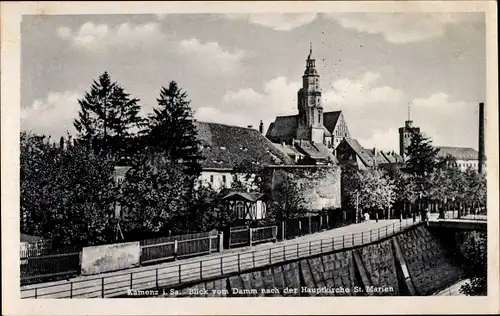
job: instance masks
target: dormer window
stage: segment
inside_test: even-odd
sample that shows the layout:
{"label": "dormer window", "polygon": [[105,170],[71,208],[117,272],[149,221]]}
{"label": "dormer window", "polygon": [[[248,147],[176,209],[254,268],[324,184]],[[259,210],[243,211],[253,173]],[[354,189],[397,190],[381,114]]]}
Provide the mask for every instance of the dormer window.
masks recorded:
{"label": "dormer window", "polygon": [[226,150],[226,147],[222,146],[218,147],[222,150]]}
{"label": "dormer window", "polygon": [[244,147],[240,147],[241,150],[246,152],[247,150],[248,152],[248,148],[243,146]]}
{"label": "dormer window", "polygon": [[224,162],[221,160],[214,160],[214,163],[218,164],[222,164]]}

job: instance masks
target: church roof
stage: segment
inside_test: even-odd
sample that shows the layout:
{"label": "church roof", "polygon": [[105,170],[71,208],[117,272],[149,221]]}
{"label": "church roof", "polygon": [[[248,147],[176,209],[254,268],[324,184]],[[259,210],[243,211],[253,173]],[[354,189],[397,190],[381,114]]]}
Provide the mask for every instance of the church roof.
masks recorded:
{"label": "church roof", "polygon": [[298,124],[297,119],[297,115],[292,115],[290,116],[277,116],[274,122],[270,125],[268,130],[266,134],[267,137],[295,137]]}
{"label": "church roof", "polygon": [[212,168],[231,169],[243,163],[252,163],[260,165],[282,165],[293,164],[293,161],[285,154],[279,150],[265,137],[255,129],[241,127],[215,123],[201,122],[196,121],[195,124],[198,134],[198,138],[201,143],[201,153],[204,158],[201,162],[202,168]]}
{"label": "church roof", "polygon": [[439,150],[438,155],[438,157],[445,157],[449,155],[453,156],[455,159],[460,160],[478,160],[478,155],[479,155],[478,151],[472,148],[454,147],[436,146]]}
{"label": "church roof", "polygon": [[338,120],[342,112],[340,111],[334,111],[330,112],[325,112],[323,115],[323,124],[327,130],[332,134],[336,126]]}

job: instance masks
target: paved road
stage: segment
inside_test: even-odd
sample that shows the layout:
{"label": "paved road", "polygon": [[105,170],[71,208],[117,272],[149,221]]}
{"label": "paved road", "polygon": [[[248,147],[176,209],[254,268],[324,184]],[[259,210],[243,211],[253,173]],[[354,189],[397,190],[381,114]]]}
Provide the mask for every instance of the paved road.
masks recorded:
{"label": "paved road", "polygon": [[91,276],[80,276],[67,280],[29,285],[21,287],[21,298],[52,298],[79,297],[83,298],[100,297],[111,297],[126,294],[128,289],[140,290],[173,285],[190,281],[196,281],[202,278],[215,277],[281,262],[360,245],[367,244],[398,232],[414,224],[411,218],[401,221],[395,219],[391,220],[368,221],[279,242],[262,244],[251,247],[232,249],[204,256],[170,262],[149,266],[145,266]]}

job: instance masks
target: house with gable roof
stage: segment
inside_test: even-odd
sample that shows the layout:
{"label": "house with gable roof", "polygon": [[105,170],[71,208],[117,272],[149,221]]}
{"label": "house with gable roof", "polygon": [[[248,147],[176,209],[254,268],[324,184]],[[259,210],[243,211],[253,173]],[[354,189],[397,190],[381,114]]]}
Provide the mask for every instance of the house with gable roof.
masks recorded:
{"label": "house with gable roof", "polygon": [[201,183],[209,184],[216,190],[223,188],[223,187],[230,188],[234,180],[244,181],[246,176],[238,169],[243,166],[249,169],[253,166],[257,169],[269,165],[290,165],[295,163],[288,155],[281,151],[270,141],[256,129],[216,123],[202,122],[196,121],[194,124],[197,130],[198,139],[200,142],[200,147],[201,155],[205,158],[200,162],[202,169],[200,179]]}
{"label": "house with gable roof", "polygon": [[401,164],[403,163],[403,158],[393,151],[386,151],[386,152],[376,149],[378,148],[369,149],[362,147],[360,143],[355,139],[345,139],[336,147],[336,156],[340,164],[352,164],[361,170],[372,168],[386,167],[387,166]]}

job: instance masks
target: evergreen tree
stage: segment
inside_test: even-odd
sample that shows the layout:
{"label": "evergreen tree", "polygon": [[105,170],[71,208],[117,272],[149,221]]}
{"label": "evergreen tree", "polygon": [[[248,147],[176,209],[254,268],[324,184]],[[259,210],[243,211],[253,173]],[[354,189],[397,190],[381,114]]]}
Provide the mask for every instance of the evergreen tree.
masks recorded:
{"label": "evergreen tree", "polygon": [[424,137],[421,133],[415,133],[411,139],[411,143],[408,147],[406,153],[409,158],[408,159],[405,164],[406,171],[412,174],[419,176],[424,176],[432,173],[437,166],[438,161],[437,156],[439,149],[432,147],[432,141],[428,138]]}
{"label": "evergreen tree", "polygon": [[79,100],[80,110],[78,114],[78,118],[73,121],[74,125],[77,131],[80,142],[90,145],[97,151],[126,154],[132,137],[134,136],[133,129],[138,128],[142,125],[143,120],[139,115],[140,105],[138,105],[139,99],[131,98],[117,82],[112,81],[108,73],[104,72],[97,80],[94,80],[89,92],[86,92],[83,99]]}
{"label": "evergreen tree", "polygon": [[159,106],[149,118],[146,130],[144,131],[147,145],[154,148],[164,151],[175,161],[183,164],[186,168],[186,174],[197,176],[201,170],[199,163],[201,156],[199,149],[199,143],[196,128],[193,123],[193,115],[188,98],[187,93],[180,88],[175,81],[171,81],[168,88],[161,87],[160,95],[157,101]]}

